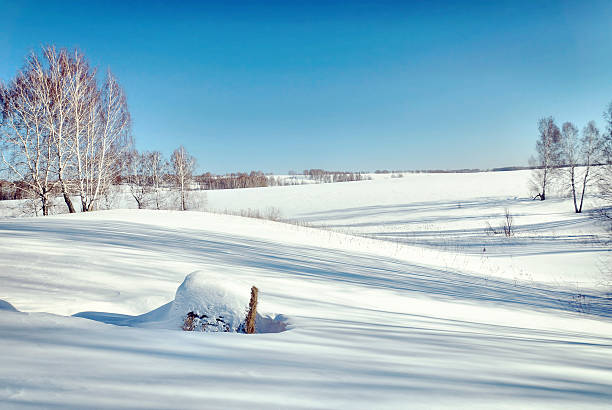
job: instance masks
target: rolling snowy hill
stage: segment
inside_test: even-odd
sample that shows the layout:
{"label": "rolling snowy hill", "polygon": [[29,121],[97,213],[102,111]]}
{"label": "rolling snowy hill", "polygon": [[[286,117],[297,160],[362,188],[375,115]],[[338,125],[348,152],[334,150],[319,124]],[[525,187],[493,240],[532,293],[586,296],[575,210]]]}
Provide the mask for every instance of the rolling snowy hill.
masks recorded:
{"label": "rolling snowy hill", "polygon": [[[116,210],[82,214],[0,220],[0,301],[0,358],[0,407],[5,408],[465,408],[608,408],[612,400],[612,307],[605,226],[586,215],[574,215],[568,200],[530,201],[523,173],[417,175],[347,183],[206,192],[210,209],[279,208],[285,218],[309,223],[305,226],[202,212]],[[287,331],[255,334],[185,332],[159,323],[185,276],[192,272],[260,288],[260,313],[270,318],[280,314],[288,323]],[[512,209],[517,234],[509,238],[486,231],[486,221],[496,227],[505,208]]]}

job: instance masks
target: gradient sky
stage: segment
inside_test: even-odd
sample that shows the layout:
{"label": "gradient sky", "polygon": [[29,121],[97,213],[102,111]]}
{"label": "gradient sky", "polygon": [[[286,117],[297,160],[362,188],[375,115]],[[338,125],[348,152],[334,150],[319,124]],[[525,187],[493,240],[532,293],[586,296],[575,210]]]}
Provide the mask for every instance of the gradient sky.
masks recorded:
{"label": "gradient sky", "polygon": [[0,1],[0,79],[6,81],[13,77],[29,51],[51,43],[60,47],[79,48],[99,69],[111,68],[127,91],[137,149],[158,150],[168,154],[181,143],[198,159],[200,170],[218,173],[256,169],[271,172],[317,168],[340,170],[485,168],[526,164],[535,147],[538,118],[551,114],[560,122],[571,120],[581,128],[591,119],[602,125],[601,113],[612,98],[612,1],[355,2],[186,2]]}

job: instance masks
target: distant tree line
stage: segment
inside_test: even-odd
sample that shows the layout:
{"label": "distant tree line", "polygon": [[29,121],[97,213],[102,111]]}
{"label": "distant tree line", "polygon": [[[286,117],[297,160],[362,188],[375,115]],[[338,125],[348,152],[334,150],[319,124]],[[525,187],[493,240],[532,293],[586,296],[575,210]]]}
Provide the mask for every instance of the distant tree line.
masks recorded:
{"label": "distant tree line", "polygon": [[612,185],[612,102],[604,112],[605,129],[603,133],[599,130],[594,121],[588,122],[580,131],[577,126],[570,122],[564,122],[560,128],[552,117],[546,117],[538,120],[538,128],[539,134],[536,144],[536,156],[530,159],[530,164],[533,169],[532,186],[536,194],[534,199],[546,200],[551,184],[558,183],[566,190],[573,200],[574,209],[577,214],[582,212],[585,195],[591,185],[597,185],[600,193],[604,198],[612,199],[611,191]]}
{"label": "distant tree line", "polygon": [[223,175],[214,175],[209,172],[196,177],[195,180],[201,189],[207,190],[226,189],[264,187],[268,186],[268,178],[262,171],[252,171],[249,173],[234,173]]}
{"label": "distant tree line", "polygon": [[[0,200],[15,200],[28,199],[27,192],[27,188],[26,184],[22,181],[16,181],[12,182],[5,180],[0,180]],[[57,191],[53,194],[59,195],[59,191]]]}
{"label": "distant tree line", "polygon": [[314,181],[321,183],[348,182],[356,181],[360,181],[364,179],[362,174],[353,172],[341,171],[328,171],[321,169],[309,169],[303,171],[303,175]]}
{"label": "distant tree line", "polygon": [[374,173],[377,174],[393,174],[400,175],[404,173],[410,173],[414,174],[427,173],[437,174],[448,173],[468,173],[491,172],[525,170],[537,168],[537,166],[509,166],[507,167],[502,167],[486,169],[474,168],[448,169],[428,169],[406,170],[375,170]]}

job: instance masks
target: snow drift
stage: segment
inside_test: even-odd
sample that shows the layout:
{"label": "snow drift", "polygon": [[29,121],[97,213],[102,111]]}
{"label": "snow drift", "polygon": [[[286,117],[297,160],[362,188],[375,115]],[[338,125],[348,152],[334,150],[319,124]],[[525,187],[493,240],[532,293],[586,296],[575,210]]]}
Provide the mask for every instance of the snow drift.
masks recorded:
{"label": "snow drift", "polygon": [[[211,271],[198,270],[188,274],[177,290],[174,300],[158,308],[144,314],[136,316],[102,312],[81,312],[72,316],[120,326],[152,328],[175,330],[184,329],[186,318],[191,315],[190,330],[206,332],[243,332],[244,323],[248,310],[250,291],[250,285],[243,281]],[[257,313],[255,333],[277,333],[287,330],[288,324],[288,317],[280,314],[263,314]]]}
{"label": "snow drift", "polygon": [[[189,274],[178,288],[174,300],[167,311],[168,315],[166,322],[168,328],[177,329],[184,327],[186,317],[192,312],[193,325],[192,330],[207,332],[243,332],[248,309],[250,292],[250,285],[245,282],[223,275],[207,271],[200,270]],[[265,315],[257,314],[256,321],[256,333],[274,333],[281,332],[287,329],[287,318],[283,315]]]}

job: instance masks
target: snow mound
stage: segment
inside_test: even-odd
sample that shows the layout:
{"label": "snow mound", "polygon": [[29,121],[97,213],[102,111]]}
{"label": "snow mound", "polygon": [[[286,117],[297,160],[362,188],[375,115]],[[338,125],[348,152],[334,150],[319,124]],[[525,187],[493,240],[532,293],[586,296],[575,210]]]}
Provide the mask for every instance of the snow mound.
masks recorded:
{"label": "snow mound", "polygon": [[[113,313],[88,311],[75,314],[72,316],[120,326],[178,330],[178,329],[207,332],[236,332],[243,333],[250,299],[250,293],[251,285],[221,274],[208,271],[196,271],[186,276],[177,290],[173,301],[142,315],[134,316]],[[290,320],[282,314],[271,315],[257,313],[255,323],[255,333],[278,333],[288,330]]]}
{"label": "snow mound", "polygon": [[185,319],[190,315],[192,330],[200,330],[206,332],[239,332],[247,315],[250,296],[250,287],[240,282],[206,271],[195,271],[187,276],[177,290],[175,297],[169,312],[169,318],[172,323],[180,328],[186,324]]}

